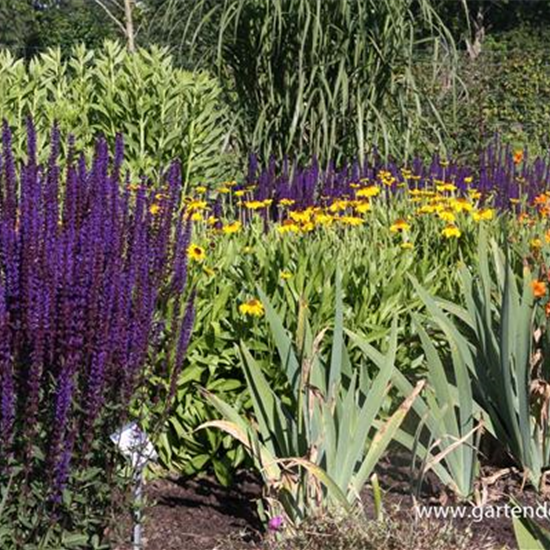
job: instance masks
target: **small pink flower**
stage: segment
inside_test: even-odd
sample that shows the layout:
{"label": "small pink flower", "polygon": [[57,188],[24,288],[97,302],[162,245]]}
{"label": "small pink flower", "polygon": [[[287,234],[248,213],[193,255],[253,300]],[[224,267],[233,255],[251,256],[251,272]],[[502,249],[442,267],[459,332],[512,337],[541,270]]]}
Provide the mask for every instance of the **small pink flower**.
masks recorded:
{"label": "small pink flower", "polygon": [[283,517],[281,516],[275,516],[269,520],[268,525],[268,530],[271,531],[278,531],[282,528],[284,521]]}

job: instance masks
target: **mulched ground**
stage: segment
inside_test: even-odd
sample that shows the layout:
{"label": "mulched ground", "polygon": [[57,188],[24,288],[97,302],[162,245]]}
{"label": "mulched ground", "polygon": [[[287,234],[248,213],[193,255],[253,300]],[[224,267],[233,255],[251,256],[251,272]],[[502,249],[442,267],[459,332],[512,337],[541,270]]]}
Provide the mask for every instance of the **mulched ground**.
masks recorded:
{"label": "mulched ground", "polygon": [[[258,548],[261,541],[263,528],[256,514],[255,501],[261,495],[261,486],[251,475],[246,473],[236,476],[234,487],[224,488],[212,478],[196,480],[157,480],[148,484],[147,493],[151,505],[146,512],[145,550],[180,550],[184,549],[203,550],[232,549],[229,540],[239,541],[238,547]],[[384,509],[393,519],[410,523],[415,519],[407,461],[397,455],[381,463],[378,473],[384,493]],[[517,549],[511,519],[502,517],[475,522],[470,519],[453,519],[453,523],[459,530],[469,530],[472,535],[471,550],[490,550]],[[488,505],[495,506],[509,503],[511,494],[523,505],[534,505],[550,500],[550,495],[539,496],[530,488],[521,489],[522,479],[518,473],[510,469],[486,469],[483,473],[489,484],[487,488]],[[419,499],[422,504],[437,506],[454,506],[452,498],[444,491],[435,478],[428,476]],[[372,517],[372,500],[370,492],[366,490],[364,499],[367,515]],[[127,545],[120,545],[116,550],[127,550]]]}
{"label": "mulched ground", "polygon": [[[511,505],[511,496],[522,506],[536,507],[550,500],[549,486],[541,495],[525,484],[522,475],[513,467],[507,464],[504,468],[483,467],[482,474],[483,485],[479,487],[481,503],[496,510],[498,506],[503,510],[505,505]],[[415,521],[414,502],[411,495],[417,489],[410,481],[410,460],[405,455],[397,455],[390,459],[383,459],[378,470],[381,485],[384,490],[384,506],[399,519],[411,521]],[[517,548],[512,520],[503,515],[502,517],[486,518],[481,521],[474,521],[470,518],[447,520],[433,519],[429,521],[452,522],[457,529],[468,530],[472,536],[472,550],[483,549],[497,550]],[[418,497],[418,503],[425,506],[444,507],[452,507],[460,505],[453,500],[453,495],[444,488],[435,476],[429,474],[422,485],[422,491]],[[367,511],[373,506],[368,491],[365,496]],[[542,525],[550,529],[550,522],[537,520]],[[550,512],[550,503],[547,508]]]}
{"label": "mulched ground", "polygon": [[251,476],[243,474],[238,476],[233,487],[226,489],[213,479],[179,481],[157,480],[150,484],[147,492],[150,500],[157,502],[147,513],[147,521],[145,532],[147,550],[180,550],[184,549],[203,550],[211,550],[223,547],[227,537],[234,537],[244,541],[256,542],[261,540],[262,526],[258,519],[254,502],[261,494],[261,487]]}

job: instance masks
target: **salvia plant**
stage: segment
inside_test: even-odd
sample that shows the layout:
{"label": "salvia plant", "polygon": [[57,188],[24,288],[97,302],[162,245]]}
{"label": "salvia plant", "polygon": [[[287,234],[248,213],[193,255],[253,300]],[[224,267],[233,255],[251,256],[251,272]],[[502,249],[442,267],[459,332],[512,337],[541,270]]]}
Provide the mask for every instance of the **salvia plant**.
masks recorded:
{"label": "salvia plant", "polygon": [[[169,340],[173,350],[163,367],[164,382],[158,389],[164,402],[169,402],[171,389],[184,361],[193,321],[192,294],[186,307],[184,301],[187,272],[187,254],[190,226],[179,215],[181,173],[179,165],[174,163],[164,177],[162,192],[148,193],[145,181],[136,183],[123,176],[121,169],[124,156],[123,138],[118,137],[113,157],[103,139],[98,140],[92,165],[76,154],[72,143],[63,169],[59,162],[60,132],[53,127],[48,163],[38,164],[34,124],[27,122],[27,160],[18,166],[14,159],[9,125],[3,124],[0,169],[0,484],[3,509],[0,524],[8,526],[9,542],[3,541],[3,549],[41,543],[47,547],[93,547],[100,544],[107,510],[114,499],[117,478],[116,459],[108,436],[128,420],[131,407],[141,392],[155,344]],[[156,313],[159,303],[170,303],[174,318],[169,335]]]}
{"label": "salvia plant", "polygon": [[353,369],[344,341],[342,288],[338,273],[336,285],[336,309],[330,354],[322,353],[326,328],[314,337],[307,321],[304,307],[300,308],[298,332],[295,343],[284,328],[283,323],[265,295],[260,292],[288,390],[288,395],[277,395],[271,388],[261,367],[245,345],[241,345],[242,363],[253,405],[256,420],[247,419],[238,410],[210,392],[204,393],[224,418],[204,423],[203,428],[218,428],[230,434],[242,443],[258,469],[264,481],[266,508],[260,510],[272,518],[280,518],[288,529],[328,507],[348,509],[359,502],[361,493],[383,453],[394,436],[423,385],[419,383],[392,415],[381,420],[392,381],[397,343],[397,323],[393,325],[387,356],[378,353],[369,355],[379,371],[374,378],[369,377],[366,369]]}
{"label": "salvia plant", "polygon": [[287,157],[278,162],[273,156],[265,162],[256,154],[249,155],[247,174],[244,183],[235,189],[251,190],[255,200],[273,199],[269,213],[276,218],[278,202],[286,198],[295,202],[293,208],[300,209],[321,205],[336,199],[354,198],[359,183],[382,183],[383,192],[387,197],[402,194],[405,189],[429,189],[444,182],[454,184],[457,194],[466,194],[473,188],[481,193],[485,201],[500,209],[518,208],[523,200],[531,201],[538,195],[545,192],[550,184],[550,158],[546,155],[531,155],[528,150],[515,150],[496,136],[481,152],[476,162],[466,163],[457,158],[450,158],[438,154],[425,158],[415,156],[408,162],[384,161],[374,148],[363,161],[353,160],[337,163],[333,159],[322,164],[315,156],[302,163]]}

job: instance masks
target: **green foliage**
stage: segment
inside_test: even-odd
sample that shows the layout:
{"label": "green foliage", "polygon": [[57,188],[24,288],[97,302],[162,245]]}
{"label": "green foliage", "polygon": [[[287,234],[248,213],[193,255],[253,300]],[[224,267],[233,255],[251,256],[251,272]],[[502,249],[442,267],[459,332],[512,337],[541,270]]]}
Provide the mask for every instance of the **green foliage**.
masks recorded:
{"label": "green foliage", "polygon": [[[220,100],[220,89],[214,80],[205,73],[189,73],[173,67],[171,58],[165,50],[154,47],[131,55],[118,43],[106,42],[102,50],[96,52],[78,46],[71,57],[65,61],[59,49],[52,49],[32,60],[28,66],[7,52],[0,52],[0,118],[6,118],[14,128],[24,128],[25,117],[33,115],[40,139],[45,140],[52,125],[57,121],[63,133],[74,133],[77,148],[88,151],[99,132],[112,142],[118,132],[124,134],[128,164],[134,171],[151,173],[166,166],[173,159],[181,159],[186,186],[199,180],[221,176],[228,163],[222,163],[228,132],[227,113]],[[16,139],[21,153],[24,149],[24,136],[21,132]]]}
{"label": "green foliage", "polygon": [[[398,314],[400,345],[396,356],[402,373],[413,376],[419,367],[412,362],[420,353],[410,314],[423,308],[422,303],[408,277],[411,273],[439,294],[451,300],[460,298],[456,266],[461,256],[474,264],[478,228],[476,223],[466,228],[460,244],[441,239],[435,221],[422,217],[412,226],[409,238],[418,244],[415,251],[400,248],[401,236],[389,233],[388,228],[392,220],[403,215],[401,204],[373,206],[373,221],[368,227],[336,230],[320,229],[319,234],[281,235],[274,231],[264,234],[261,224],[254,223],[245,231],[231,235],[205,233],[197,228],[194,241],[206,249],[206,262],[190,264],[190,276],[198,291],[194,334],[188,353],[188,363],[178,382],[176,399],[166,434],[158,445],[164,467],[190,475],[214,468],[223,482],[228,482],[230,473],[243,459],[231,439],[211,430],[194,431],[201,423],[219,417],[212,407],[202,399],[197,387],[203,387],[234,405],[248,411],[251,407],[235,342],[244,341],[264,370],[271,386],[277,392],[284,390],[280,370],[274,368],[274,349],[265,324],[260,319],[242,316],[238,306],[257,295],[256,286],[264,288],[292,334],[298,330],[298,310],[307,311],[313,332],[318,333],[332,321],[336,270],[342,273],[345,325],[374,345],[381,346],[389,337],[393,317]],[[352,364],[375,373],[360,350],[349,349]],[[289,279],[282,279],[283,272],[291,274]]]}
{"label": "green foliage", "polygon": [[[59,47],[63,53],[69,54],[76,45],[83,44],[89,48],[100,48],[105,40],[111,38],[116,38],[118,31],[102,9],[92,0],[59,0],[48,5],[43,0],[41,4],[46,4],[45,8],[36,11],[36,31],[31,44],[34,50],[44,51],[48,48]],[[33,50],[32,55],[38,52]]]}
{"label": "green foliage", "polygon": [[445,58],[447,81],[453,88],[454,41],[428,0],[421,0],[413,5],[407,0],[328,0],[225,0],[212,8],[210,0],[200,0],[192,14],[178,12],[179,3],[172,3],[171,17],[193,17],[196,12],[203,12],[202,25],[187,27],[184,44],[198,42],[203,49],[202,33],[209,35],[211,27],[219,30],[218,41],[206,43],[206,62],[216,64],[221,79],[238,112],[238,126],[242,148],[257,151],[266,159],[272,154],[280,158],[286,155],[301,159],[316,155],[323,162],[358,156],[361,161],[372,146],[377,146],[385,154],[407,154],[420,144],[427,145],[427,135],[432,146],[444,146],[444,130],[431,98],[425,94],[413,68],[414,55],[420,53],[433,62],[433,79],[439,79],[438,64]]}
{"label": "green foliage", "polygon": [[105,39],[116,37],[116,30],[104,11],[92,0],[0,0],[0,48],[8,48],[13,55],[29,59],[49,47],[59,47],[64,54],[68,54],[72,48],[82,43],[89,47],[100,47]]}
{"label": "green foliage", "polygon": [[0,0],[0,48],[8,48],[14,56],[23,56],[28,59],[49,47],[59,47],[63,53],[69,53],[72,48],[82,43],[89,47],[99,47],[106,38],[116,38],[117,32],[112,22],[98,4],[92,0],[41,0],[37,2],[29,0]]}
{"label": "green foliage", "polygon": [[476,67],[478,79],[474,95],[481,100],[482,118],[480,122],[487,136],[496,131],[515,146],[528,146],[535,152],[546,152],[550,144],[550,135],[548,130],[550,123],[550,68],[548,64],[547,51],[548,33],[538,33],[532,26],[520,28],[503,36],[488,39],[486,47],[486,54]]}
{"label": "green foliage", "polygon": [[[425,392],[412,405],[417,417],[413,425],[416,434],[403,430],[395,438],[412,452],[414,465],[418,457],[421,464],[418,485],[420,489],[424,475],[432,469],[442,482],[456,493],[460,498],[467,499],[474,493],[474,486],[479,470],[477,453],[481,425],[479,408],[474,402],[471,382],[468,368],[455,346],[451,342],[452,372],[448,373],[432,340],[417,319],[416,325],[422,344],[427,365],[427,378],[428,386]],[[402,372],[397,371],[394,378],[396,387],[403,396],[408,396],[414,391],[413,384]],[[429,296],[416,283],[416,287],[425,300],[430,300]],[[362,347],[361,341],[357,344]]]}
{"label": "green foliage", "polygon": [[260,366],[253,357],[245,344],[241,346],[242,363],[256,418],[254,422],[239,414],[238,410],[212,394],[205,391],[206,398],[211,401],[223,418],[205,423],[204,428],[211,427],[223,430],[238,440],[251,456],[264,481],[269,516],[284,515],[290,524],[295,525],[327,507],[336,506],[345,509],[356,503],[375,466],[401,424],[422,386],[418,386],[393,415],[374,428],[386,399],[393,373],[397,342],[397,326],[394,322],[387,356],[376,353],[369,354],[379,370],[375,378],[371,380],[365,371],[353,371],[344,342],[341,281],[336,279],[336,309],[330,357],[321,357],[320,350],[327,328],[314,337],[304,312],[299,313],[299,329],[294,343],[285,330],[281,319],[264,294],[260,292],[289,392],[284,396],[277,395],[271,388]]}
{"label": "green foliage", "polygon": [[[0,546],[6,550],[25,548],[31,550],[64,550],[86,548],[97,550],[110,548],[108,540],[114,540],[117,529],[114,518],[130,508],[130,474],[122,468],[118,452],[111,443],[94,442],[88,466],[72,474],[62,496],[59,512],[55,518],[51,517],[52,500],[47,497],[49,490],[45,479],[35,479],[30,484],[24,479],[29,475],[24,465],[12,465],[10,483],[0,486]],[[48,465],[44,456],[38,454],[33,457],[33,466],[48,473]],[[96,460],[100,455],[104,461]]]}
{"label": "green foliage", "polygon": [[26,0],[0,0],[0,48],[11,48],[18,50],[24,49],[26,45],[26,40],[35,30],[35,13],[30,3]]}
{"label": "green foliage", "polygon": [[[473,157],[497,134],[506,142],[517,148],[528,147],[531,153],[544,154],[550,145],[550,135],[548,131],[550,120],[550,67],[547,60],[548,33],[545,29],[532,24],[517,27],[507,32],[489,34],[482,42],[479,56],[474,59],[465,54],[461,56],[458,73],[462,85],[459,89],[458,101],[444,90],[444,83],[437,83],[429,92],[446,122],[449,131],[447,147],[461,157]],[[422,72],[428,72],[427,78],[431,77],[431,69],[428,65]]]}
{"label": "green foliage", "polygon": [[[443,331],[451,346],[455,366],[461,365],[456,381],[463,395],[472,391],[466,387],[470,383],[465,377],[464,364],[470,373],[476,399],[483,412],[490,430],[522,468],[534,486],[538,488],[542,482],[544,469],[550,465],[550,429],[545,419],[547,412],[540,409],[531,398],[533,385],[537,380],[533,366],[534,302],[530,273],[525,271],[522,281],[518,282],[508,260],[493,242],[493,262],[489,261],[486,241],[483,237],[480,241],[478,275],[474,278],[467,267],[460,268],[465,307],[454,304],[447,306],[454,319],[445,314],[441,307],[423,291],[422,295],[430,315]],[[462,426],[468,412],[475,412],[471,399],[466,396],[460,403]],[[454,435],[457,431],[451,426],[450,432]]]}
{"label": "green foliage", "polygon": [[514,529],[519,550],[550,550],[550,531],[542,528],[534,521],[528,517],[521,515],[518,518],[514,517],[513,521]]}
{"label": "green foliage", "polygon": [[451,29],[457,40],[472,39],[475,32],[475,26],[481,24],[489,38],[526,26],[530,26],[534,32],[545,27],[550,19],[550,2],[546,0],[539,0],[532,2],[527,2],[512,0],[492,0],[488,2],[484,0],[459,0],[455,2],[449,2],[445,0],[434,0],[434,6],[447,26]]}
{"label": "green foliage", "polygon": [[144,22],[141,34],[141,42],[160,45],[169,48],[177,62],[178,66],[191,70],[195,67],[197,59],[201,59],[212,46],[218,41],[219,29],[214,25],[210,25],[201,29],[200,35],[195,40],[191,50],[187,29],[193,30],[198,28],[203,17],[219,4],[219,0],[205,0],[197,10],[196,0],[148,0],[143,3],[144,9]]}

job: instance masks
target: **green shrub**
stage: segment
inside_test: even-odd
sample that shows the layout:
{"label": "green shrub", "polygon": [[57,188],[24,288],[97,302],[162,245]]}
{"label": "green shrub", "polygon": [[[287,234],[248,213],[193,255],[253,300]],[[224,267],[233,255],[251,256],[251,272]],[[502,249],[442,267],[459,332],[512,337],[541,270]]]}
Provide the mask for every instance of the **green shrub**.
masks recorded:
{"label": "green shrub", "polygon": [[481,112],[479,123],[488,138],[496,131],[505,139],[517,147],[528,145],[538,152],[545,152],[550,145],[550,68],[547,55],[548,33],[537,32],[531,27],[521,27],[513,31],[499,35],[489,37],[485,46],[485,53],[479,61],[477,69],[477,89],[474,100],[480,99]]}
{"label": "green shrub", "polygon": [[[444,82],[439,82],[427,91],[444,119],[448,130],[447,148],[461,157],[473,158],[497,134],[507,143],[516,148],[529,147],[530,151],[538,154],[546,152],[550,145],[550,67],[547,54],[548,33],[530,26],[522,26],[513,30],[490,35],[483,41],[480,55],[475,60],[463,53],[459,64],[458,75],[462,85],[459,89],[458,101],[446,90]],[[425,79],[429,81],[433,68],[429,65],[419,66],[418,71],[425,74]]]}
{"label": "green shrub", "polygon": [[[117,42],[106,42],[102,50],[94,51],[79,45],[68,59],[63,58],[59,49],[51,49],[27,63],[23,60],[14,58],[8,51],[0,52],[0,119],[5,118],[14,128],[24,128],[25,117],[32,115],[41,141],[45,140],[52,125],[57,121],[63,133],[73,133],[78,149],[89,150],[96,135],[102,133],[112,143],[117,133],[124,134],[128,163],[136,171],[153,173],[156,168],[166,166],[172,159],[180,159],[183,165],[184,185],[208,178],[221,177],[221,172],[229,164],[224,156],[228,135],[228,113],[220,99],[220,89],[215,79],[203,72],[191,73],[176,68],[167,50],[153,47],[149,50],[142,49],[132,56]],[[23,154],[24,135],[18,134],[15,138],[19,153]]]}

